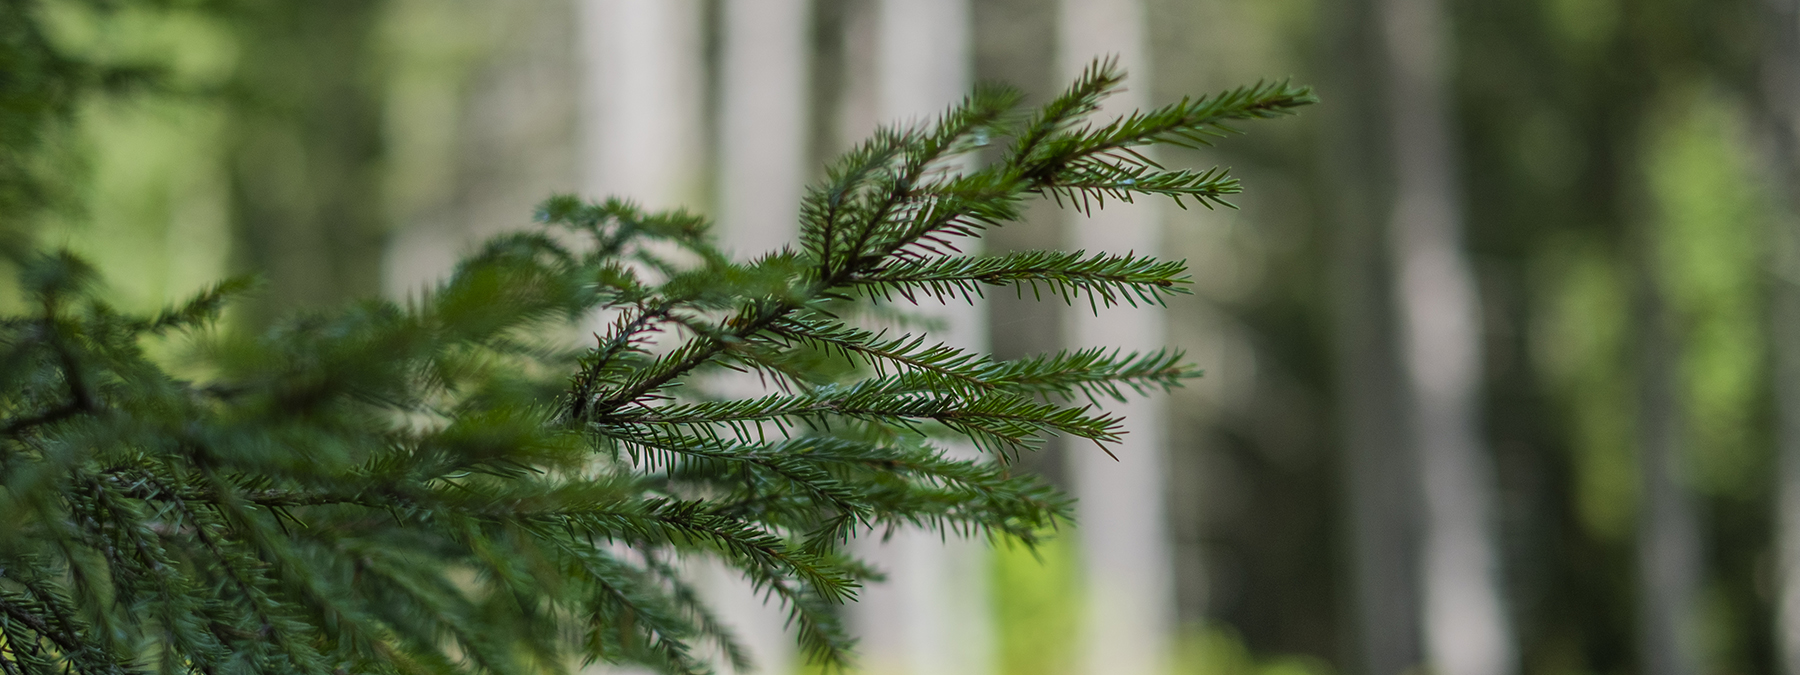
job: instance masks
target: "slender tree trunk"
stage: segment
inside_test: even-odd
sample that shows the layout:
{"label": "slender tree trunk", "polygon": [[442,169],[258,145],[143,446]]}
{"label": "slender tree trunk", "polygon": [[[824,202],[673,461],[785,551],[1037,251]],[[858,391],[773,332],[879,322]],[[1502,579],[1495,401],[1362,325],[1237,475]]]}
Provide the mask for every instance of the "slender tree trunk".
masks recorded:
{"label": "slender tree trunk", "polygon": [[1793,215],[1800,210],[1794,210],[1779,219],[1772,250],[1776,272],[1770,288],[1772,347],[1774,351],[1777,427],[1777,463],[1775,513],[1777,555],[1776,646],[1782,671],[1788,675],[1800,675],[1800,220]]}
{"label": "slender tree trunk", "polygon": [[379,176],[383,150],[374,29],[386,3],[363,0],[284,0],[247,4],[237,22],[244,48],[236,76],[237,110],[231,156],[234,218],[242,266],[267,276],[271,287],[253,310],[256,322],[265,322],[299,307],[317,307],[378,292],[385,234]]}
{"label": "slender tree trunk", "polygon": [[1335,355],[1347,506],[1350,590],[1348,618],[1353,627],[1353,661],[1363,675],[1396,675],[1416,667],[1421,660],[1419,591],[1415,557],[1416,467],[1404,433],[1399,356],[1394,353],[1392,310],[1383,291],[1388,287],[1375,226],[1353,215],[1340,212],[1334,253]]}
{"label": "slender tree trunk", "polygon": [[1635,243],[1635,313],[1639,387],[1637,417],[1640,481],[1637,555],[1638,573],[1640,670],[1647,675],[1694,675],[1700,671],[1692,612],[1700,579],[1699,538],[1694,508],[1682,477],[1684,421],[1677,376],[1680,351],[1671,327],[1671,318],[1655,274],[1654,235],[1646,225]]}
{"label": "slender tree trunk", "polygon": [[1651,192],[1643,155],[1645,116],[1638,114],[1639,124],[1625,129],[1614,139],[1620,182],[1616,211],[1625,225],[1623,247],[1632,276],[1632,316],[1637,402],[1634,420],[1639,478],[1636,517],[1637,628],[1639,671],[1647,675],[1698,675],[1701,667],[1694,611],[1702,574],[1701,545],[1698,520],[1686,477],[1687,412],[1680,373],[1683,349],[1675,311],[1669,306],[1660,270],[1663,264],[1660,215],[1647,206]]}
{"label": "slender tree trunk", "polygon": [[1323,110],[1330,127],[1325,169],[1332,194],[1332,293],[1335,317],[1334,350],[1347,524],[1348,587],[1346,621],[1351,627],[1348,662],[1362,675],[1397,675],[1421,664],[1420,594],[1416,562],[1417,469],[1408,436],[1397,315],[1383,235],[1393,186],[1391,129],[1381,92],[1387,78],[1377,0],[1359,0],[1330,5],[1325,22],[1334,28],[1330,76],[1320,94],[1335,104]]}
{"label": "slender tree trunk", "polygon": [[1800,241],[1800,223],[1790,214],[1777,221],[1782,231],[1776,234],[1777,273],[1771,288],[1771,326],[1775,365],[1777,420],[1777,463],[1775,513],[1778,577],[1778,595],[1776,599],[1776,649],[1782,671],[1788,675],[1800,675]]}
{"label": "slender tree trunk", "polygon": [[1679,91],[1682,82],[1643,76],[1646,72],[1679,73],[1677,65],[1704,70],[1719,65],[1708,56],[1709,40],[1671,48],[1672,37],[1706,37],[1700,23],[1714,12],[1680,2],[1621,4],[1619,46],[1596,85],[1603,88],[1602,158],[1610,217],[1617,227],[1620,256],[1630,276],[1632,364],[1636,397],[1633,424],[1638,475],[1635,520],[1636,671],[1648,675],[1695,675],[1702,671],[1697,600],[1704,572],[1700,524],[1687,476],[1688,407],[1681,370],[1685,349],[1684,319],[1668,300],[1664,270],[1670,245],[1662,239],[1669,215],[1657,212],[1646,148],[1655,138],[1653,109],[1663,91]]}
{"label": "slender tree trunk", "polygon": [[[1085,656],[1080,673],[1142,675],[1162,672],[1168,653],[1175,614],[1172,566],[1163,482],[1167,465],[1162,398],[1120,404],[1106,402],[1106,410],[1126,417],[1126,440],[1110,449],[1118,462],[1096,447],[1067,447],[1070,478],[1077,498],[1086,610],[1082,641]],[[1148,105],[1151,78],[1145,9],[1141,0],[1061,0],[1059,58],[1065,82],[1098,58],[1116,55],[1132,79],[1127,89],[1110,99],[1102,113],[1115,115]],[[1070,213],[1071,247],[1093,252],[1154,254],[1160,247],[1160,220],[1156,200],[1141,200],[1136,204],[1113,203],[1087,217]],[[1157,309],[1101,310],[1098,317],[1081,308],[1072,311],[1069,335],[1074,346],[1121,347],[1130,350],[1151,350],[1165,342],[1164,317]]]}
{"label": "slender tree trunk", "polygon": [[811,0],[724,0],[718,125],[719,129],[718,220],[725,243],[740,256],[756,256],[794,243],[798,235],[798,212],[812,156],[809,150]]}
{"label": "slender tree trunk", "polygon": [[[1057,21],[1055,4],[1046,0],[983,0],[973,4],[974,70],[977,81],[1003,82],[1022,89],[1029,100],[1043,101],[1056,94],[1064,84],[1059,66],[1055,61],[1056,45],[1043,37],[1054,32]],[[1041,302],[1033,297],[998,292],[987,298],[992,352],[996,358],[1013,359],[1054,352],[1067,343],[1063,336],[1066,313],[1054,303]],[[1053,202],[1039,201],[1028,204],[1022,225],[989,231],[982,241],[986,251],[997,253],[1058,248],[1064,240],[1061,225],[1065,215]],[[1040,451],[1020,456],[1018,466],[1063,486],[1062,439],[1050,439]]]}
{"label": "slender tree trunk", "polygon": [[[798,212],[809,161],[810,0],[723,0],[719,32],[722,48],[716,116],[718,128],[717,221],[724,247],[745,260],[794,244],[798,234]],[[795,638],[785,629],[785,613],[743,579],[719,565],[707,565],[701,579],[720,618],[752,652],[759,673],[785,674],[795,670]],[[731,396],[750,397],[774,393],[761,378],[748,372],[722,375],[712,386]]]}
{"label": "slender tree trunk", "polygon": [[[1614,211],[1623,225],[1622,249],[1632,276],[1632,320],[1637,397],[1634,424],[1639,477],[1636,516],[1636,553],[1638,670],[1646,675],[1697,675],[1701,668],[1695,609],[1703,572],[1699,523],[1686,475],[1687,412],[1680,370],[1684,350],[1677,315],[1664,295],[1661,215],[1650,208],[1652,190],[1643,156],[1650,119],[1640,112],[1654,99],[1655,88],[1645,86],[1631,111],[1633,124],[1621,124],[1611,139],[1613,171],[1617,177]],[[1634,48],[1633,62],[1654,63],[1655,42],[1648,39]]]}
{"label": "slender tree trunk", "polygon": [[[887,582],[868,586],[853,612],[867,672],[918,675],[974,675],[993,671],[985,541],[954,538],[911,528],[888,533],[873,533],[860,543],[861,552],[887,573]],[[875,6],[874,75],[874,111],[883,124],[908,124],[928,122],[967,93],[970,82],[970,11],[967,0],[879,0]],[[946,329],[931,337],[964,350],[987,351],[984,309],[957,301],[938,306],[926,299],[919,312],[942,321]],[[978,241],[965,239],[956,243],[966,253],[978,253]],[[958,445],[951,452],[969,456],[977,454],[973,447]]]}
{"label": "slender tree trunk", "polygon": [[1420,567],[1425,654],[1441,675],[1507,675],[1517,669],[1513,636],[1504,607],[1493,508],[1496,491],[1491,460],[1483,443],[1480,425],[1481,335],[1479,298],[1461,234],[1463,213],[1446,83],[1449,33],[1439,0],[1381,0],[1378,4],[1387,70],[1386,97],[1395,175],[1395,190],[1388,234],[1405,378],[1411,445],[1417,453],[1424,509]]}
{"label": "slender tree trunk", "polygon": [[703,32],[700,0],[577,0],[582,60],[584,66],[581,134],[584,192],[588,197],[622,196],[654,209],[693,207],[701,203],[703,149]]}
{"label": "slender tree trunk", "polygon": [[1781,211],[1770,227],[1770,341],[1775,369],[1776,435],[1777,453],[1775,539],[1777,549],[1776,646],[1779,665],[1786,675],[1800,675],[1800,0],[1764,0],[1766,34],[1760,69],[1761,93],[1759,103],[1765,162],[1770,168]]}
{"label": "slender tree trunk", "polygon": [[[701,0],[576,0],[579,61],[582,66],[579,136],[581,151],[582,196],[593,200],[618,195],[651,209],[692,208],[702,204],[704,119],[703,16]],[[637,673],[646,671],[595,665],[588,673]],[[704,567],[693,571],[705,585],[710,574]]]}

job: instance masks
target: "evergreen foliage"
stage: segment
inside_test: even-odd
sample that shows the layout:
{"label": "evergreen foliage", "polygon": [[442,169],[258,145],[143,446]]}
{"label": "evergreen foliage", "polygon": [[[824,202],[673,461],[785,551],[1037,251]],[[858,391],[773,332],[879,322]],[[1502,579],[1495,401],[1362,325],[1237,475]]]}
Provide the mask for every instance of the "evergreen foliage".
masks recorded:
{"label": "evergreen foliage", "polygon": [[[980,90],[927,126],[883,130],[842,159],[804,200],[801,244],[743,264],[713,246],[705,220],[683,212],[646,213],[626,202],[551,198],[538,213],[543,229],[497,237],[461,262],[447,282],[404,302],[367,300],[338,312],[300,315],[254,337],[211,328],[223,307],[250,284],[234,280],[155,316],[124,315],[103,302],[94,270],[67,253],[14,253],[30,312],[0,319],[0,665],[5,675],[64,673],[565,673],[580,658],[646,664],[664,672],[707,672],[715,649],[741,667],[748,659],[683,577],[683,559],[715,557],[785,607],[809,655],[828,664],[846,662],[852,644],[834,617],[876,573],[844,551],[850,535],[902,526],[1028,542],[1070,516],[1070,501],[1037,478],[1008,471],[1008,460],[1050,433],[1108,443],[1120,438],[1119,420],[1087,403],[1155,392],[1196,374],[1175,354],[1086,349],[1005,362],[946,346],[924,336],[858,328],[846,317],[896,299],[955,301],[1006,287],[1098,306],[1160,302],[1183,289],[1184,267],[1139,256],[1041,252],[966,257],[954,241],[1015,220],[1034,193],[1085,208],[1150,194],[1217,205],[1238,186],[1221,171],[1166,170],[1140,152],[1151,144],[1203,145],[1238,121],[1283,115],[1313,100],[1305,88],[1257,84],[1100,124],[1087,121],[1123,74],[1099,62],[1062,95],[1027,117],[1013,114],[1018,95],[998,87]],[[736,400],[695,393],[724,370],[755,372],[778,393]],[[190,345],[174,366],[146,357],[147,342]],[[979,460],[958,459],[944,449],[961,437],[988,451]],[[590,348],[570,347],[572,332],[605,316]],[[980,150],[992,159],[976,168],[959,158]]]}

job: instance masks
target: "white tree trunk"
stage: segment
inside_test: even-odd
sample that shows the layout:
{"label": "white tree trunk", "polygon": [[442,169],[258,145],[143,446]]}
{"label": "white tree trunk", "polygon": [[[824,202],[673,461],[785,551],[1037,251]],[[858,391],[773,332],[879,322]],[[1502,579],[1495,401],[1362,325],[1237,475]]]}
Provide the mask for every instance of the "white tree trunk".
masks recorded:
{"label": "white tree trunk", "polygon": [[[1125,441],[1111,448],[1118,462],[1097,448],[1074,444],[1067,448],[1070,476],[1078,503],[1078,531],[1083,560],[1084,618],[1081,637],[1084,658],[1079,672],[1112,675],[1147,675],[1164,672],[1175,611],[1171,553],[1166,523],[1163,477],[1166,463],[1162,399],[1154,398],[1122,404],[1107,402],[1104,408],[1127,418]],[[1117,56],[1132,78],[1127,89],[1109,100],[1101,115],[1117,115],[1149,104],[1150,78],[1144,7],[1141,0],[1060,0],[1060,68],[1063,81],[1070,81],[1096,57]],[[1087,217],[1070,212],[1071,244],[1082,251],[1153,254],[1160,248],[1159,204],[1146,198],[1133,205],[1111,203]],[[1145,307],[1102,310],[1097,317],[1083,307],[1072,310],[1069,334],[1073,346],[1122,347],[1129,350],[1152,350],[1165,344],[1164,318],[1158,309]]]}
{"label": "white tree trunk", "polygon": [[723,53],[718,116],[720,153],[718,219],[723,243],[741,257],[757,256],[794,243],[798,235],[798,209],[809,171],[809,99],[811,0],[723,0]]}
{"label": "white tree trunk", "polygon": [[[743,260],[793,244],[798,234],[798,210],[806,176],[808,148],[810,0],[725,0],[722,9],[722,48],[718,124],[719,154],[717,219],[722,245]],[[750,651],[761,674],[786,675],[796,666],[795,639],[785,628],[786,616],[782,606],[765,601],[746,580],[717,564],[707,564],[700,575],[714,609]],[[730,396],[751,397],[772,393],[755,374],[727,374],[709,385]]]}
{"label": "white tree trunk", "polygon": [[[887,582],[866,586],[852,614],[854,627],[861,640],[863,670],[879,675],[979,675],[993,671],[985,541],[949,537],[909,527],[884,538],[878,531],[858,541],[859,552],[887,573]],[[967,0],[879,0],[876,10],[874,69],[876,84],[873,90],[875,116],[884,124],[927,123],[965,94],[970,84],[969,8]],[[926,299],[919,313],[941,320],[947,329],[933,334],[932,338],[963,349],[985,351],[987,347],[983,308],[958,301],[939,306]],[[958,244],[964,253],[977,253],[977,241],[965,239]],[[975,449],[961,444],[951,451],[973,456]]]}
{"label": "white tree trunk", "polygon": [[701,0],[578,0],[577,17],[583,73],[581,139],[584,196],[595,199],[613,196],[627,197],[650,209],[699,206],[704,137]]}
{"label": "white tree trunk", "polygon": [[1492,465],[1480,434],[1481,328],[1476,283],[1462,244],[1462,206],[1446,92],[1448,34],[1439,0],[1384,0],[1378,4],[1389,79],[1387,110],[1391,124],[1396,192],[1389,231],[1404,366],[1412,444],[1417,452],[1424,512],[1420,565],[1425,656],[1440,675],[1508,675],[1516,670],[1516,653],[1502,593],[1494,507],[1496,490]]}
{"label": "white tree trunk", "polygon": [[[581,151],[582,197],[592,200],[615,196],[629,199],[649,209],[693,208],[702,205],[704,116],[703,30],[701,0],[576,0],[577,42],[582,75],[578,134]],[[585,673],[639,673],[648,671],[596,664]],[[706,565],[697,574],[705,584]]]}

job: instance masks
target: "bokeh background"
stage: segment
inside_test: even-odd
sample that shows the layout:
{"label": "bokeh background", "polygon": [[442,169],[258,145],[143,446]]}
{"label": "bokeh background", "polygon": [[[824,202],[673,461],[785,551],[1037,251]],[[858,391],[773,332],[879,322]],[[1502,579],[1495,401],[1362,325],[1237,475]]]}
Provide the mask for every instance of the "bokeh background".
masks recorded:
{"label": "bokeh background", "polygon": [[[1247,186],[1234,211],[1110,205],[1094,223],[1044,204],[985,242],[989,250],[1131,245],[1190,262],[1194,293],[1140,319],[1102,319],[1124,341],[1176,344],[1207,372],[1199,382],[1131,413],[1140,423],[1115,464],[1092,448],[1055,445],[1023,462],[1083,499],[1083,521],[1036,552],[904,535],[865,546],[894,578],[854,612],[871,673],[1402,675],[1800,673],[1800,171],[1800,14],[1790,0],[3,0],[19,23],[0,32],[15,57],[40,35],[53,52],[135,76],[87,90],[39,137],[5,136],[8,176],[32,175],[31,190],[0,191],[0,229],[90,256],[124,306],[148,309],[232,273],[255,272],[268,282],[230,321],[246,328],[362,295],[416,292],[481,236],[529,225],[534,204],[552,193],[612,194],[709,213],[745,256],[787,241],[801,186],[876,124],[917,121],[978,81],[1007,82],[1041,103],[1094,57],[1117,55],[1133,73],[1126,105],[1151,105],[1272,78],[1315,85],[1322,102],[1295,119],[1253,123],[1213,148],[1159,154],[1170,166],[1231,166]],[[1110,335],[1080,314],[998,293],[973,309],[933,309],[959,339],[1014,358]],[[712,585],[775,673],[805,670],[782,647],[779,626],[723,578]],[[30,114],[24,61],[0,63],[0,113]]]}

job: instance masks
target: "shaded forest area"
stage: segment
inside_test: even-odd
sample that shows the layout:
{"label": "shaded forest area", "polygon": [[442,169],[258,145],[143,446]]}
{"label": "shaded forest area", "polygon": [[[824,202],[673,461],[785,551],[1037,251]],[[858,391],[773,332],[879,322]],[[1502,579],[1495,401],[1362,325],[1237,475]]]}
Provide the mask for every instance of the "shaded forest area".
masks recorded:
{"label": "shaded forest area", "polygon": [[[1166,411],[1168,545],[1176,615],[1171,660],[1185,672],[1399,674],[1429,663],[1446,673],[1800,673],[1800,217],[1800,12],[1794,0],[1143,0],[1143,55],[1137,94],[1156,104],[1265,77],[1315,85],[1323,103],[1300,117],[1202,151],[1164,154],[1170,165],[1230,165],[1248,186],[1233,211],[1162,209],[1162,257],[1190,261],[1196,296],[1169,305],[1166,342],[1185,348],[1208,375],[1175,396]],[[657,165],[598,166],[612,146],[588,129],[580,0],[220,0],[119,2],[0,0],[0,236],[72,247],[95,260],[123,305],[147,308],[237,271],[261,273],[267,284],[239,325],[375,292],[398,294],[441,272],[467,241],[523,223],[548,193],[622,188],[654,206],[681,202],[728,220],[718,151],[731,132],[724,56],[731,1],[694,2],[690,42],[645,42],[631,70],[663,83],[700,132],[650,136]],[[874,127],[872,32],[880,14],[877,0],[795,2],[804,52],[805,166],[812,171]],[[990,559],[996,662],[1003,673],[1079,672],[1070,645],[1081,615],[1078,531],[1033,556],[1003,549]],[[1012,83],[1039,103],[1066,80],[1058,44],[1072,0],[972,0],[966,7],[970,79]],[[984,310],[994,353],[1013,358],[1062,346],[1070,327],[1035,304],[995,293]],[[1069,247],[1048,209],[1034,226],[997,230],[989,250]],[[1065,485],[1074,481],[1060,447],[1027,463]],[[677,82],[664,65],[691,59],[701,77]],[[619,172],[678,176],[634,185]]]}

